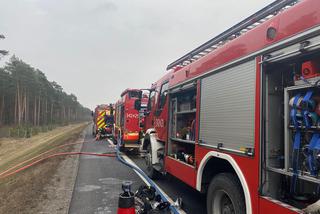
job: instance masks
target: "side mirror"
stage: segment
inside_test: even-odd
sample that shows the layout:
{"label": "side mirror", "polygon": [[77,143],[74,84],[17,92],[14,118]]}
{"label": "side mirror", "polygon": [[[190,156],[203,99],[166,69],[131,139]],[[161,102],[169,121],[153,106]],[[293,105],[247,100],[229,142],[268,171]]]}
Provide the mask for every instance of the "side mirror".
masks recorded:
{"label": "side mirror", "polygon": [[144,123],[141,123],[139,124],[140,128],[144,128]]}
{"label": "side mirror", "polygon": [[145,111],[144,114],[145,115],[147,116],[150,115],[150,111]]}
{"label": "side mirror", "polygon": [[141,107],[141,101],[142,100],[139,99],[135,100],[134,105],[134,109],[140,111]]}

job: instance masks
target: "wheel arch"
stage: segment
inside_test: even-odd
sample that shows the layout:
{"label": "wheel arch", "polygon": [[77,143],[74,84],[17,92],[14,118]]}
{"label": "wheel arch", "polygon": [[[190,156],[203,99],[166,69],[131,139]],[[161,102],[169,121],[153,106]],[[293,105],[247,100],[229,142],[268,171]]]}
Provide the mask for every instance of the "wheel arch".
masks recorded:
{"label": "wheel arch", "polygon": [[148,129],[146,132],[143,142],[142,149],[145,150],[147,149],[150,144],[151,146],[152,160],[152,164],[160,163],[159,162],[159,158],[157,154],[157,151],[163,148],[164,148],[164,143],[157,140],[157,138],[156,131],[153,129]]}
{"label": "wheel arch", "polygon": [[[220,172],[234,172],[241,184],[243,191],[245,199],[246,210],[247,214],[251,214],[252,210],[251,197],[248,185],[244,176],[240,168],[236,162],[233,158],[233,157],[227,154],[214,151],[209,151],[204,157],[201,161],[198,168],[196,184],[196,188],[199,192],[203,190],[203,181],[206,182],[205,179],[212,178],[216,174]],[[208,169],[210,169],[212,164],[213,163],[217,163],[217,162],[223,165],[224,171],[219,170],[222,168],[219,168],[215,171],[208,174]],[[208,176],[210,177],[205,177]]]}

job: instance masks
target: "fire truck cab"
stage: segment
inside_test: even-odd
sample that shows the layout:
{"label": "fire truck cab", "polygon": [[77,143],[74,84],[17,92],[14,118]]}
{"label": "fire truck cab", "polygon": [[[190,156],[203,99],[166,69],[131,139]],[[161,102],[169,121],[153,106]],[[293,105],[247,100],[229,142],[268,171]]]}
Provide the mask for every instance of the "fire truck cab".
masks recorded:
{"label": "fire truck cab", "polygon": [[114,136],[117,141],[121,146],[121,148],[126,149],[139,149],[140,145],[140,129],[141,131],[139,120],[140,122],[139,110],[135,109],[135,104],[136,100],[141,100],[142,96],[142,93],[140,89],[127,89],[121,94],[121,98],[118,101],[115,106],[115,127]]}
{"label": "fire truck cab", "polygon": [[199,191],[207,194],[207,214],[232,213],[301,213],[303,209],[320,199],[320,133],[320,1],[316,0],[295,1],[291,0],[279,0],[271,4],[167,66],[166,75],[151,86],[145,118],[145,135],[141,145],[147,152],[146,158],[147,172],[153,179],[161,174],[169,173]]}

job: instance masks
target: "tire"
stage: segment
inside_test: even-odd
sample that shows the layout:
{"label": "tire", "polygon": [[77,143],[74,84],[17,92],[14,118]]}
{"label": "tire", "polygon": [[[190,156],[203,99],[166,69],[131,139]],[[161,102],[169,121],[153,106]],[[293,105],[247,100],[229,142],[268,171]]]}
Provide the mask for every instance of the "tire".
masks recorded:
{"label": "tire", "polygon": [[245,201],[243,191],[241,185],[239,181],[235,175],[231,173],[222,173],[215,176],[210,183],[207,194],[207,214],[245,214],[246,212]]}
{"label": "tire", "polygon": [[152,163],[152,154],[151,145],[150,143],[147,147],[147,153],[145,157],[146,169],[146,174],[152,179],[158,179],[160,175],[160,173],[153,168]]}

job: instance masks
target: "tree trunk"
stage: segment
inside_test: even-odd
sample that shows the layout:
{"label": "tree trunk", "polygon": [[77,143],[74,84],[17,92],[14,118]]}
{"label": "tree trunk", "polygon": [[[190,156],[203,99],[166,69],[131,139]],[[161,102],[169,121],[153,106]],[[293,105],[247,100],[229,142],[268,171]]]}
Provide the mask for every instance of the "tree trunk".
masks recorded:
{"label": "tree trunk", "polygon": [[17,104],[18,101],[17,96],[17,90],[15,93],[14,109],[14,124],[17,124],[17,107],[18,109]]}
{"label": "tree trunk", "polygon": [[48,122],[48,102],[46,98],[45,103],[45,123],[47,126]]}
{"label": "tree trunk", "polygon": [[25,124],[26,122],[26,114],[27,116],[26,107],[26,92],[25,90],[22,96],[22,102],[21,115],[21,119]]}
{"label": "tree trunk", "polygon": [[40,124],[40,116],[41,110],[40,112],[41,108],[41,99],[39,94],[38,105],[38,110],[37,123],[38,127]]}
{"label": "tree trunk", "polygon": [[51,110],[50,115],[51,125],[53,122],[53,101],[51,104],[51,109],[50,112]]}
{"label": "tree trunk", "polygon": [[37,100],[35,96],[34,101],[34,119],[33,117],[34,121],[34,126],[38,125],[37,124]]}
{"label": "tree trunk", "polygon": [[20,89],[20,85],[18,82],[17,87],[17,95],[18,105],[17,103],[18,109],[17,108],[18,118],[18,124],[20,127],[21,123],[21,112],[22,114],[21,109],[22,111],[21,106],[22,108],[21,103],[21,94]]}
{"label": "tree trunk", "polygon": [[5,96],[3,93],[2,97],[1,101],[2,99],[0,110],[0,125],[4,124],[4,120],[3,115],[5,107]]}
{"label": "tree trunk", "polygon": [[27,93],[25,93],[25,115],[26,113],[25,118],[25,124],[27,124],[29,119],[29,96],[28,98]]}

